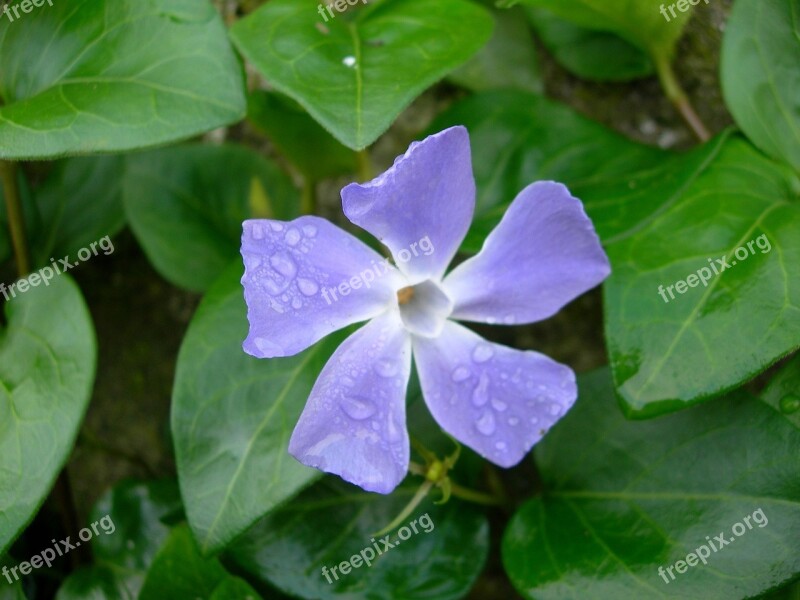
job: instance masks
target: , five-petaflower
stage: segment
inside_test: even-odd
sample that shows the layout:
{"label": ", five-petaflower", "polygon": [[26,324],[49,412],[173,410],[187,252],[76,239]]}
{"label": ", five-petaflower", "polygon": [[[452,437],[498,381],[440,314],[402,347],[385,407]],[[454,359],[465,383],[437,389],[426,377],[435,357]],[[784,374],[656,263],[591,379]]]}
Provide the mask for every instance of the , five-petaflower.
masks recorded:
{"label": ", five-petaflower", "polygon": [[436,252],[416,253],[367,286],[351,289],[335,303],[325,302],[320,291],[347,281],[382,262],[382,257],[349,233],[318,217],[306,216],[292,221],[246,220],[241,248],[246,270],[242,280],[251,328],[243,349],[260,359],[296,355],[330,333],[353,323],[369,321],[341,344],[321,371],[291,438],[288,451],[302,463],[329,472],[372,492],[389,493],[404,479],[409,467],[409,439],[405,420],[406,392],[413,354],[427,408],[445,432],[494,463],[506,467],[515,465],[575,401],[577,390],[573,371],[541,354],[490,343],[455,321],[513,325],[546,319],[577,296],[602,282],[610,272],[608,260],[581,204],[561,183],[537,182],[521,190],[478,254],[445,273],[470,225],[476,204],[468,132],[458,125],[413,144],[388,171],[366,184],[350,184],[342,190],[343,211],[350,221],[377,237],[395,257],[420,239],[428,238]]}

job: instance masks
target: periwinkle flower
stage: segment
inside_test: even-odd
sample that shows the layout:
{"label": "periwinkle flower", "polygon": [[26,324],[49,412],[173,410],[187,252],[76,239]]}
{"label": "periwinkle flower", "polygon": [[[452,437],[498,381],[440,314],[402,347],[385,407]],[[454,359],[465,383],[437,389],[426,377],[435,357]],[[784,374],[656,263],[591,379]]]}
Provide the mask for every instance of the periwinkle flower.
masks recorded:
{"label": "periwinkle flower", "polygon": [[390,493],[406,475],[409,463],[409,440],[406,424],[406,392],[413,354],[426,404],[443,431],[499,466],[513,467],[576,400],[577,390],[573,370],[537,352],[517,350],[486,341],[456,321],[511,325],[530,323],[550,317],[569,301],[603,281],[610,271],[609,263],[582,205],[563,185],[552,182],[534,182],[519,193],[478,254],[444,275],[471,223],[475,205],[475,189],[467,130],[459,125],[414,143],[384,174],[365,184],[351,184],[342,189],[343,209],[348,219],[379,239],[394,256],[394,266],[355,237],[320,217],[306,216],[290,221],[246,220],[241,248],[245,265],[244,284],[250,330],[243,349],[254,356],[264,358],[290,356],[304,350],[328,334],[350,324],[369,321],[343,342],[324,366],[291,437],[288,451],[302,463],[334,474],[371,492]]}

